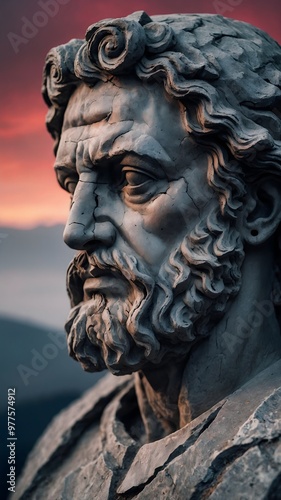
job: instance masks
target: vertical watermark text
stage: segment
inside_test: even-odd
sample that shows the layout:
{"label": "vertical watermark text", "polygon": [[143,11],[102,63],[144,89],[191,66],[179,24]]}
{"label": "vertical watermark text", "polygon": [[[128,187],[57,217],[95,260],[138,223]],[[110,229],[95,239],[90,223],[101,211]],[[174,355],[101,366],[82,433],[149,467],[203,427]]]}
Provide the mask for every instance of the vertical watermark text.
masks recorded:
{"label": "vertical watermark text", "polygon": [[7,424],[8,435],[7,439],[8,459],[9,472],[7,474],[7,483],[9,492],[15,493],[16,483],[16,439],[17,441],[16,432],[16,425],[15,421],[16,415],[15,407],[16,401],[16,393],[15,388],[8,388],[7,407],[8,411],[7,420],[8,426]]}

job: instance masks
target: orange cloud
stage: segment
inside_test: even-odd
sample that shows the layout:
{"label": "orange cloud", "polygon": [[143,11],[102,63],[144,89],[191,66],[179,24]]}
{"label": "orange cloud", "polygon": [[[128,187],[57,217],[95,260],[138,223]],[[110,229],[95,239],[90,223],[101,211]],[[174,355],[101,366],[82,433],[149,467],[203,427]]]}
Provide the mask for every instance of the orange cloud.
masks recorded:
{"label": "orange cloud", "polygon": [[34,133],[38,131],[38,128],[43,130],[44,127],[42,121],[42,114],[34,110],[26,116],[22,115],[23,116],[4,116],[0,125],[0,138],[14,138],[20,135],[26,135]]}
{"label": "orange cloud", "polygon": [[[57,15],[49,20],[47,25],[38,31],[37,35],[26,43],[19,46],[19,53],[15,54],[7,36],[9,32],[21,33],[23,15],[30,20],[39,9],[38,2],[24,2],[17,0],[11,2],[3,2],[0,24],[2,59],[1,86],[4,92],[1,107],[0,142],[1,187],[0,202],[0,224],[26,227],[42,223],[47,224],[65,221],[68,208],[68,196],[57,186],[52,168],[53,161],[52,142],[45,129],[44,120],[46,110],[40,94],[42,71],[45,56],[50,47],[63,43],[73,37],[83,37],[87,26],[103,18],[123,16],[137,10],[146,10],[150,15],[177,12],[205,12],[216,13],[216,4],[214,0],[159,0],[152,2],[148,0],[121,0],[117,3],[113,0],[104,1],[81,0],[78,7],[76,2],[72,0],[66,5],[61,7]],[[281,0],[243,0],[235,7],[224,14],[254,24],[268,32],[273,37],[281,42],[280,24]],[[231,4],[228,0],[220,0],[226,5]]]}

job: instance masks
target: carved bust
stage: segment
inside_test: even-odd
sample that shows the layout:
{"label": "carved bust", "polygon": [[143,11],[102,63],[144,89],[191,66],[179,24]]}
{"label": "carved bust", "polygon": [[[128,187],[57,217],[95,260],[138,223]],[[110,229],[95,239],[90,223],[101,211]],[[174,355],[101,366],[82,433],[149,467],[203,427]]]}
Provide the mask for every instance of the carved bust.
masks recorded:
{"label": "carved bust", "polygon": [[111,374],[56,419],[39,442],[28,461],[19,489],[18,498],[132,499],[171,498],[178,499],[277,498],[281,487],[280,302],[281,139],[281,47],[263,32],[247,24],[211,15],[176,15],[151,17],[140,11],[124,19],[108,19],[89,26],[84,40],[73,40],[48,52],[44,73],[43,94],[48,107],[47,126],[55,141],[55,169],[59,184],[71,195],[71,207],[64,234],[65,243],[78,251],[66,274],[72,309],[66,327],[70,355],[88,371],[110,370]]}

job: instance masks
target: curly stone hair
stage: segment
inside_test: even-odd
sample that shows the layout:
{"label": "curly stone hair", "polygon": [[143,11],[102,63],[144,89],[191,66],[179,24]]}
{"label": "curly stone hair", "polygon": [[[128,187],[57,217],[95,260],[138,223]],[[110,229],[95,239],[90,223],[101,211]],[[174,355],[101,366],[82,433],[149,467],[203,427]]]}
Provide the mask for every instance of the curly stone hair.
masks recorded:
{"label": "curly stone hair", "polygon": [[235,217],[235,212],[239,207],[245,193],[243,178],[253,178],[266,174],[281,175],[281,47],[265,33],[250,25],[215,15],[174,15],[149,17],[145,12],[138,12],[126,18],[103,20],[89,27],[84,40],[75,39],[66,44],[52,49],[47,55],[44,73],[42,93],[49,108],[47,116],[47,128],[55,140],[55,153],[59,143],[65,110],[71,95],[82,81],[92,87],[98,80],[107,81],[114,76],[132,74],[142,81],[162,84],[168,94],[181,101],[186,107],[186,130],[208,151],[211,160],[207,180],[219,194],[222,212],[230,217]]}
{"label": "curly stone hair", "polygon": [[[183,103],[186,111],[186,130],[209,155],[208,183],[217,193],[220,202],[219,215],[234,221],[243,204],[247,190],[247,183],[269,176],[281,177],[281,47],[265,33],[251,25],[214,15],[175,15],[150,17],[144,12],[137,12],[125,18],[104,20],[89,26],[84,40],[75,39],[50,51],[47,56],[44,72],[42,93],[49,108],[47,116],[47,128],[55,140],[55,153],[59,144],[65,110],[71,95],[82,82],[93,87],[97,81],[107,81],[122,75],[132,75],[144,82],[163,85],[166,92]],[[281,275],[279,263],[276,273]]]}

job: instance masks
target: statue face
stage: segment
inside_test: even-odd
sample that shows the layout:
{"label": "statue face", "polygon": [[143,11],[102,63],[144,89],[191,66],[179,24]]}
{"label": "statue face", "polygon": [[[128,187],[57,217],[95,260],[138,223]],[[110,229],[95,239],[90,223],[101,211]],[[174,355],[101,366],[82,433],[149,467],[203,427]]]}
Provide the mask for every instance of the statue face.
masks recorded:
{"label": "statue face", "polygon": [[[207,160],[188,136],[183,121],[183,110],[177,101],[170,100],[159,85],[150,88],[135,80],[121,80],[116,83],[101,83],[91,89],[85,86],[78,90],[69,103],[66,113],[62,137],[57,157],[58,174],[65,186],[72,191],[78,179],[64,236],[66,243],[73,248],[92,251],[98,248],[113,246],[124,253],[136,252],[149,266],[152,273],[156,276],[163,261],[186,232],[187,227],[192,229],[197,221],[200,209],[215,195],[205,184]],[[60,166],[64,167],[62,176]]]}
{"label": "statue face", "polygon": [[[135,79],[127,77],[97,84],[93,89],[83,84],[72,96],[66,111],[62,135],[56,161],[56,170],[60,184],[73,195],[69,218],[64,233],[66,244],[81,251],[70,268],[68,279],[73,308],[68,325],[70,353],[88,370],[99,370],[107,367],[118,375],[139,369],[148,362],[159,363],[168,355],[188,352],[188,347],[202,332],[197,324],[204,311],[210,326],[211,318],[207,313],[216,307],[221,312],[231,292],[228,287],[225,297],[222,268],[216,277],[217,261],[223,258],[223,249],[216,256],[208,254],[216,237],[206,233],[208,216],[218,211],[218,199],[207,183],[207,155],[201,151],[189,136],[182,104],[168,96],[159,85],[146,85]],[[215,234],[222,239],[222,235],[228,228],[227,224],[219,230],[217,222]],[[200,269],[209,258],[207,269]],[[212,277],[207,277],[210,269]]]}

